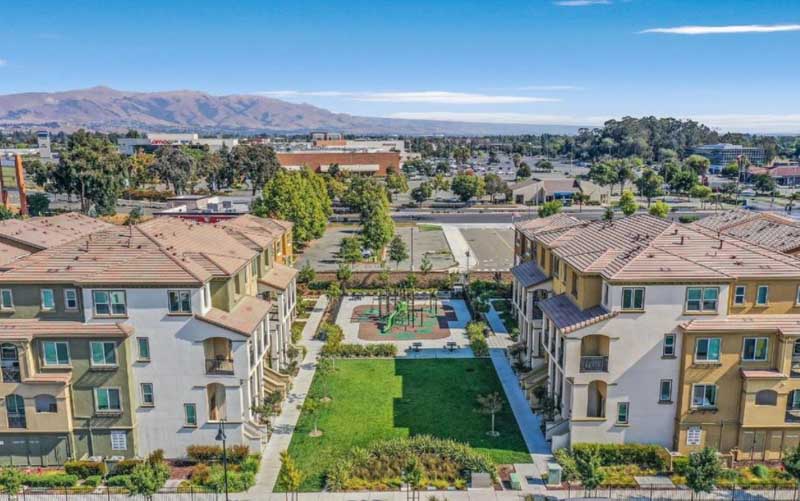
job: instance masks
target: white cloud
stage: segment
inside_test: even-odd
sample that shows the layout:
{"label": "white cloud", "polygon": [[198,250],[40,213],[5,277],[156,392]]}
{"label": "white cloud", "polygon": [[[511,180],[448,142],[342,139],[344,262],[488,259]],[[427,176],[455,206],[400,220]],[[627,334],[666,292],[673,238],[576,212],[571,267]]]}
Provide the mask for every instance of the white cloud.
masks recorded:
{"label": "white cloud", "polygon": [[441,104],[513,104],[551,102],[559,102],[561,99],[526,96],[493,95],[472,93],[437,91],[389,92],[355,92],[333,91],[307,91],[280,90],[260,92],[257,94],[278,98],[327,97],[335,97],[364,102],[422,103]]}
{"label": "white cloud", "polygon": [[610,0],[562,0],[554,2],[555,5],[567,7],[578,7],[598,5],[608,5],[612,3]]}
{"label": "white cloud", "polygon": [[0,67],[6,66],[7,64],[7,60],[0,58]]}
{"label": "white cloud", "polygon": [[663,28],[655,28],[643,30],[639,32],[640,34],[655,33],[666,34],[689,35],[728,34],[753,33],[766,33],[796,31],[800,31],[800,24],[778,24],[774,25],[738,25],[716,26],[683,26]]}
{"label": "white cloud", "polygon": [[[581,116],[562,114],[545,114],[478,112],[454,112],[433,111],[429,112],[401,112],[388,115],[389,118],[450,121],[505,124],[569,125],[592,126],[600,126],[607,120],[620,117],[611,115],[601,116]],[[774,114],[717,114],[684,116],[678,118],[694,120],[719,130],[728,131],[758,132],[769,133],[795,133],[800,132],[800,113],[778,115]]]}
{"label": "white cloud", "polygon": [[528,86],[524,86],[516,87],[515,90],[524,91],[564,91],[583,90],[583,88],[578,86],[568,85],[532,85]]}

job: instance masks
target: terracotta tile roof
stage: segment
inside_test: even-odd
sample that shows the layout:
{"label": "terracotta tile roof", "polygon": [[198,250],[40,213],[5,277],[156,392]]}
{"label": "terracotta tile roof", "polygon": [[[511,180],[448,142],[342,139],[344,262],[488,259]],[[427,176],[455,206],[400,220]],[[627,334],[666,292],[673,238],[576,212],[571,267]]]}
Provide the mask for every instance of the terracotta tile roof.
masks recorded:
{"label": "terracotta tile roof", "polygon": [[94,232],[113,227],[109,223],[77,213],[67,213],[49,217],[36,217],[23,220],[11,219],[0,222],[0,238],[16,242],[39,249],[45,249],[66,243]]}
{"label": "terracotta tile roof", "polygon": [[515,224],[516,229],[521,232],[529,238],[533,238],[537,235],[547,232],[563,229],[583,223],[576,218],[566,214],[561,213],[543,218],[537,218],[521,221]]}
{"label": "terracotta tile roof", "polygon": [[271,269],[263,277],[259,279],[259,283],[263,284],[276,289],[284,290],[288,287],[292,280],[297,275],[298,270],[278,263],[274,263]]}
{"label": "terracotta tile roof", "polygon": [[790,218],[776,214],[765,212],[756,213],[749,211],[735,210],[719,215],[713,215],[695,222],[693,225],[698,228],[721,233],[730,236],[764,247],[782,252],[791,252],[800,248],[800,223]]}
{"label": "terracotta tile roof", "polygon": [[29,339],[47,337],[128,337],[135,331],[132,326],[122,323],[85,323],[73,321],[50,321],[34,319],[2,319],[0,323],[0,340]]}
{"label": "terracotta tile roof", "polygon": [[252,296],[243,296],[230,313],[220,309],[212,308],[204,315],[195,315],[198,319],[245,336],[251,336],[260,323],[268,314],[271,307],[271,303]]}
{"label": "terracotta tile roof", "polygon": [[200,285],[212,277],[208,271],[175,249],[163,248],[137,227],[114,227],[102,230],[60,246],[48,249],[10,263],[8,271],[0,273],[0,283],[68,283],[82,285],[111,285],[115,284],[138,285],[168,284],[173,285]]}
{"label": "terracotta tile roof", "polygon": [[511,268],[512,275],[520,282],[521,286],[525,288],[545,282],[549,279],[545,274],[538,266],[535,261],[531,260]]}
{"label": "terracotta tile roof", "polygon": [[0,242],[0,268],[1,268],[19,259],[29,255],[32,253],[13,245]]}
{"label": "terracotta tile roof", "polygon": [[689,333],[726,333],[741,332],[764,333],[775,333],[787,336],[800,336],[800,315],[778,314],[776,315],[731,315],[727,317],[696,319],[683,323],[678,327],[683,331]]}
{"label": "terracotta tile roof", "polygon": [[537,305],[548,318],[554,324],[556,328],[564,333],[568,333],[610,318],[617,314],[614,312],[610,312],[602,306],[597,306],[582,310],[570,300],[566,294],[560,294],[538,302]]}
{"label": "terracotta tile roof", "polygon": [[542,182],[542,187],[546,194],[552,194],[560,192],[566,192],[573,193],[580,192],[580,189],[574,179],[544,179]]}
{"label": "terracotta tile roof", "polygon": [[222,221],[216,224],[216,225],[236,234],[240,234],[259,246],[262,250],[268,248],[274,241],[279,239],[288,231],[292,229],[292,222],[269,218],[262,218],[248,214]]}

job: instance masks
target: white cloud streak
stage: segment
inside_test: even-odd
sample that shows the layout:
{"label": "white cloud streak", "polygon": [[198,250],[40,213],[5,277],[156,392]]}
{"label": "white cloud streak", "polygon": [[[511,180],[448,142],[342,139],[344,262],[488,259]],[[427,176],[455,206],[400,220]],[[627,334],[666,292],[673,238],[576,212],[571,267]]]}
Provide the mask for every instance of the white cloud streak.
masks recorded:
{"label": "white cloud streak", "polygon": [[[620,117],[611,115],[599,116],[581,116],[561,114],[543,114],[479,112],[454,112],[432,111],[430,112],[401,112],[388,115],[388,118],[431,120],[503,124],[570,125],[599,126],[609,119]],[[788,114],[716,114],[684,116],[677,118],[691,119],[720,130],[733,131],[773,133],[795,133],[800,132],[800,113],[790,113]]]}
{"label": "white cloud streak", "polygon": [[522,86],[514,88],[514,90],[523,91],[570,91],[583,90],[583,88],[578,86],[568,85],[532,85],[528,86]]}
{"label": "white cloud streak", "polygon": [[556,6],[570,7],[581,7],[597,5],[610,5],[612,2],[609,0],[562,0],[553,2]]}
{"label": "white cloud streak", "polygon": [[364,102],[411,103],[446,104],[511,104],[557,102],[561,99],[526,96],[492,95],[473,93],[438,91],[392,92],[355,92],[333,91],[311,91],[279,90],[277,91],[267,91],[256,93],[264,96],[287,99],[309,97],[332,97]]}
{"label": "white cloud streak", "polygon": [[0,58],[0,67],[6,66],[7,64],[7,60]]}
{"label": "white cloud streak", "polygon": [[736,34],[749,33],[770,33],[779,32],[800,31],[800,24],[777,24],[773,25],[738,25],[716,26],[684,26],[661,28],[653,28],[640,31],[639,34],[650,34],[654,33],[661,34],[690,35]]}

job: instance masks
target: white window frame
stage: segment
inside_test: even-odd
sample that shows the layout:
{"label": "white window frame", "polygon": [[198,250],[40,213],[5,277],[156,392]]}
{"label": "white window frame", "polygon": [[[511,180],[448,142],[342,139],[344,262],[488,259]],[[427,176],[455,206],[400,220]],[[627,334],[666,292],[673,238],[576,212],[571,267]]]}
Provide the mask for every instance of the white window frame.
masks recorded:
{"label": "white window frame", "polygon": [[[10,311],[14,310],[14,306],[13,291],[12,289],[0,289],[0,310],[5,311]],[[9,298],[10,304],[6,305],[4,301],[4,297],[7,293]]]}
{"label": "white window frame", "polygon": [[796,390],[792,390],[794,391],[790,391],[788,398],[788,410],[800,410],[800,391]]}
{"label": "white window frame", "polygon": [[[185,289],[173,289],[167,291],[168,299],[168,310],[171,315],[188,315],[192,313],[192,303],[191,290]],[[172,309],[172,295],[177,295],[177,303],[178,307],[176,311]],[[183,307],[184,298],[184,294],[187,298],[189,308],[187,312]]]}
{"label": "white window frame", "polygon": [[[621,307],[622,311],[640,311],[644,310],[646,298],[645,297],[645,287],[623,287],[621,290]],[[625,306],[625,295],[626,291],[631,291],[631,305],[628,307]],[[641,290],[641,307],[636,307],[636,300],[635,302],[636,292],[636,291]]]}
{"label": "white window frame", "polygon": [[110,433],[111,450],[120,451],[125,451],[128,449],[127,444],[127,435],[125,431],[116,430],[112,430]]}
{"label": "white window frame", "polygon": [[[46,340],[42,340],[40,345],[41,351],[41,359],[43,367],[65,367],[71,365],[71,356],[69,342],[65,341]],[[49,363],[46,358],[46,345],[49,343],[56,345],[56,356],[58,356],[58,345],[63,345],[66,347],[67,359],[65,363],[61,363],[58,361],[55,363]]]}
{"label": "white window frame", "polygon": [[[747,289],[745,285],[737,285],[734,290],[734,294],[733,305],[744,305],[746,301],[746,293]],[[741,290],[741,295],[740,293]]]}
{"label": "white window frame", "polygon": [[[762,337],[745,337],[743,340],[741,357],[742,361],[751,362],[761,362],[769,360],[769,338],[761,336]],[[753,348],[753,353],[755,357],[758,346],[758,342],[762,340],[766,343],[764,354],[764,358],[745,358],[745,354],[747,342],[750,341],[756,342]]]}
{"label": "white window frame", "polygon": [[[676,355],[676,342],[677,338],[675,333],[668,333],[664,335],[662,347],[662,357],[670,357],[674,358]],[[672,339],[671,346],[667,344],[667,339]],[[667,353],[668,347],[671,351],[671,353]]]}
{"label": "white window frame", "polygon": [[687,429],[686,440],[686,445],[693,446],[697,446],[701,445],[702,441],[702,428],[699,426],[691,426]]}
{"label": "white window frame", "polygon": [[[123,411],[122,393],[121,388],[117,387],[96,387],[94,390],[95,408],[95,412],[101,414],[113,414],[122,413]],[[119,409],[99,409],[99,391],[107,391],[107,400],[110,402],[111,399],[108,396],[110,391],[116,391],[118,396],[119,405]]]}
{"label": "white window frame", "polygon": [[[694,359],[695,363],[719,363],[721,358],[721,338],[717,337],[699,337],[695,341]],[[708,348],[710,348],[710,343],[715,340],[719,343],[719,348],[718,352],[719,358],[715,359],[699,359],[698,355],[698,351],[699,345],[701,341],[708,341]],[[707,349],[707,354],[711,350]]]}
{"label": "white window frame", "polygon": [[[77,311],[79,308],[79,304],[77,290],[73,288],[65,288],[64,291],[64,298],[65,310],[70,311]],[[69,295],[71,292],[74,296],[72,300],[70,300]],[[70,301],[74,301],[74,306],[70,306]]]}
{"label": "white window frame", "polygon": [[[625,425],[629,424],[630,420],[630,402],[617,402],[616,424],[621,425]],[[620,419],[620,415],[623,414],[623,408],[624,410],[624,419]]]}
{"label": "white window frame", "polygon": [[[183,403],[184,413],[184,427],[197,427],[198,425],[197,405],[194,403]],[[188,417],[187,408],[191,407],[194,411],[194,423],[189,422]]]}
{"label": "white window frame", "polygon": [[[714,409],[718,408],[718,388],[716,384],[697,383],[692,385],[691,402],[691,408],[698,409]],[[695,403],[695,395],[696,389],[702,387],[703,389],[703,401],[706,397],[706,390],[709,388],[714,388],[713,395],[713,402],[709,405],[699,405]]]}
{"label": "white window frame", "polygon": [[[719,287],[693,287],[686,287],[684,309],[686,313],[702,313],[717,312],[719,307],[719,295],[720,291]],[[700,295],[699,299],[691,301],[698,301],[698,309],[690,309],[689,304],[690,301],[689,296],[689,290],[700,290]],[[706,308],[705,304],[706,300],[706,291],[711,290],[716,291],[716,298],[714,301],[714,309]]]}
{"label": "white window frame", "polygon": [[[672,401],[672,397],[673,381],[672,379],[662,379],[659,383],[659,403],[667,403]],[[668,387],[668,394],[666,399],[664,399],[664,384],[667,383]]]}
{"label": "white window frame", "polygon": [[796,299],[795,306],[796,306],[800,305],[800,284],[797,289],[796,295]]}
{"label": "white window frame", "polygon": [[[151,361],[151,349],[149,341],[149,337],[137,337],[137,361]],[[142,356],[141,350],[142,342],[143,340],[147,347],[147,357]]]}
{"label": "white window frame", "polygon": [[[93,312],[95,317],[127,317],[127,296],[125,290],[115,289],[98,289],[92,291],[93,305]],[[111,298],[114,293],[121,293],[123,300],[122,305],[124,308],[124,313],[115,313],[113,307],[115,303],[113,303]],[[97,309],[98,304],[108,304],[108,313],[99,313]],[[99,303],[97,300],[97,294],[106,294],[108,301],[107,303]]]}
{"label": "white window frame", "polygon": [[[755,301],[756,306],[767,306],[769,303],[769,285],[758,285],[757,289]],[[763,302],[760,301],[760,292],[763,288],[766,292],[765,297]]]}
{"label": "white window frame", "polygon": [[[146,407],[155,407],[154,388],[153,383],[147,382],[141,382],[140,385],[141,406]],[[146,397],[147,393],[146,388],[149,387],[150,402],[146,401]]]}
{"label": "white window frame", "polygon": [[[53,288],[40,288],[40,299],[41,303],[40,303],[42,311],[55,311],[56,309],[55,296]],[[52,301],[52,306],[48,307],[45,304],[45,296],[48,292]]]}
{"label": "white window frame", "polygon": [[[91,367],[117,367],[118,365],[117,343],[113,341],[90,341],[90,351],[89,355]],[[94,361],[94,354],[95,346],[99,345],[102,345],[102,351],[104,360],[102,363]],[[106,355],[106,345],[111,344],[113,347],[114,361],[112,362],[105,361]]]}

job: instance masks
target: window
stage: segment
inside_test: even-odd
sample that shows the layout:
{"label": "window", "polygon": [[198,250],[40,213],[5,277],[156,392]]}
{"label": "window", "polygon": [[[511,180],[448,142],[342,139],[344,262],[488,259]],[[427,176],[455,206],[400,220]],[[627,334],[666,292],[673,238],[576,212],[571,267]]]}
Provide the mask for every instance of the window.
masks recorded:
{"label": "window", "polygon": [[789,410],[800,410],[800,391],[794,390],[789,393],[787,404]]}
{"label": "window", "polygon": [[8,289],[2,289],[0,292],[0,309],[5,310],[10,310],[14,309],[13,299],[13,295],[12,290]]}
{"label": "window", "polygon": [[662,351],[662,357],[675,357],[675,340],[676,338],[674,333],[669,333],[664,336]]}
{"label": "window", "polygon": [[773,406],[777,406],[777,392],[770,390],[761,390],[756,393],[755,400],[755,405]]}
{"label": "window", "polygon": [[552,256],[552,263],[551,261],[552,269],[552,275],[558,278],[559,277],[560,269],[560,260],[557,256],[553,255]]}
{"label": "window", "polygon": [[252,260],[251,265],[251,269],[253,277],[257,277],[259,274],[259,265],[257,257],[256,259]]}
{"label": "window", "polygon": [[692,407],[697,408],[715,408],[717,403],[716,400],[717,389],[716,385],[708,384],[695,384],[693,388]]}
{"label": "window", "polygon": [[687,435],[686,444],[689,445],[700,445],[701,443],[702,431],[701,427],[697,426],[693,426],[688,428],[686,437]]}
{"label": "window", "polygon": [[141,398],[142,406],[146,406],[150,407],[154,406],[153,383],[141,383]]}
{"label": "window", "polygon": [[110,431],[111,449],[117,451],[123,451],[127,450],[127,437],[126,432],[122,431]]}
{"label": "window", "polygon": [[696,343],[695,358],[695,362],[718,362],[720,359],[720,346],[721,342],[720,338],[699,338]]}
{"label": "window", "polygon": [[609,288],[608,284],[604,284],[603,289],[603,294],[602,301],[605,306],[608,306]]}
{"label": "window", "polygon": [[671,402],[672,398],[671,396],[672,388],[672,380],[661,380],[659,387],[659,402]]}
{"label": "window", "polygon": [[768,339],[763,337],[758,338],[745,338],[743,344],[742,360],[747,361],[766,361],[768,357]]}
{"label": "window", "polygon": [[743,305],[745,302],[746,286],[740,285],[735,287],[734,300],[734,305]]}
{"label": "window", "polygon": [[617,424],[628,424],[629,420],[629,402],[621,402],[617,404]]}
{"label": "window", "polygon": [[688,287],[686,295],[686,311],[689,312],[716,311],[718,298],[719,289],[715,287],[704,288],[694,287]]}
{"label": "window", "polygon": [[77,291],[74,289],[64,289],[65,310],[77,310],[78,306]]}
{"label": "window", "polygon": [[571,288],[572,290],[572,294],[577,300],[578,296],[578,289],[577,285],[578,283],[578,279],[577,274],[573,271],[572,278]]}
{"label": "window", "polygon": [[756,304],[760,306],[766,305],[768,302],[768,286],[764,285],[759,285],[757,291]]}
{"label": "window", "polygon": [[634,288],[622,288],[622,310],[642,310],[644,306],[644,295],[645,289],[642,287],[638,287]]}
{"label": "window", "polygon": [[55,308],[54,294],[52,289],[41,289],[40,293],[41,297],[41,308],[44,310],[54,310]]}
{"label": "window", "polygon": [[98,315],[116,315],[121,316],[126,315],[126,300],[124,291],[101,291],[93,291],[94,306],[95,314]]}
{"label": "window", "polygon": [[799,285],[796,294],[796,300],[795,305],[800,305],[800,287]]}
{"label": "window", "polygon": [[95,398],[96,410],[99,412],[112,413],[121,412],[122,410],[120,394],[120,390],[116,388],[95,388]]}
{"label": "window", "polygon": [[107,342],[90,342],[91,362],[91,366],[117,366],[116,351],[116,343],[112,341]]}
{"label": "window", "polygon": [[149,338],[145,337],[137,337],[138,358],[139,361],[150,361],[150,353]]}
{"label": "window", "polygon": [[45,366],[61,366],[70,364],[70,357],[68,343],[63,341],[44,341],[42,344],[42,359]]}
{"label": "window", "polygon": [[189,290],[182,290],[176,291],[172,290],[168,292],[169,313],[180,314],[191,313],[191,295]]}
{"label": "window", "polygon": [[36,413],[57,413],[57,402],[55,397],[51,395],[41,394],[43,395],[37,395],[34,399]]}
{"label": "window", "polygon": [[189,403],[184,404],[185,425],[188,426],[196,427],[197,423],[196,404]]}
{"label": "window", "polygon": [[206,284],[203,289],[203,293],[204,307],[209,308],[207,307],[211,307],[210,289],[210,285]]}
{"label": "window", "polygon": [[25,411],[25,405],[23,397],[12,394],[5,397],[5,401],[8,424],[8,428],[26,428],[27,426]]}
{"label": "window", "polygon": [[793,358],[800,358],[800,339],[798,339],[794,341],[793,348]]}

